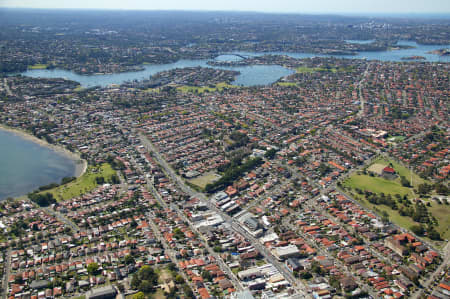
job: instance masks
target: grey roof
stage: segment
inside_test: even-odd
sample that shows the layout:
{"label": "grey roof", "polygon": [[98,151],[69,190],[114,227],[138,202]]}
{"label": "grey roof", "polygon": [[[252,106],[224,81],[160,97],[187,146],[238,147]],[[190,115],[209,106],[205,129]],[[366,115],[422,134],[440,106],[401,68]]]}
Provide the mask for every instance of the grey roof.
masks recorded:
{"label": "grey roof", "polygon": [[244,290],[246,291],[238,292],[232,295],[232,298],[239,299],[255,299],[251,292],[248,290]]}
{"label": "grey roof", "polygon": [[99,298],[97,297],[105,298],[109,297],[113,298],[116,296],[117,292],[113,286],[111,285],[107,285],[109,286],[99,287],[101,288],[92,289],[87,292],[86,293],[86,297],[87,299],[92,298]]}
{"label": "grey roof", "polygon": [[46,280],[36,280],[32,282],[30,286],[33,289],[39,289],[46,288],[50,282]]}

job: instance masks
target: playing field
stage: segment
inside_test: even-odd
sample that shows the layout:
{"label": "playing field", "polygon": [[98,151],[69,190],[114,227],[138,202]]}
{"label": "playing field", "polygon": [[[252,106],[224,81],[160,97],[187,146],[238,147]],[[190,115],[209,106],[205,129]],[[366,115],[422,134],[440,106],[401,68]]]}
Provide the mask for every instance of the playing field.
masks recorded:
{"label": "playing field", "polygon": [[187,181],[203,189],[206,185],[215,181],[219,179],[220,177],[221,176],[213,172],[209,172],[202,175],[193,179]]}
{"label": "playing field", "polygon": [[393,197],[395,194],[399,194],[402,196],[406,195],[411,198],[413,194],[411,189],[404,187],[398,182],[396,180],[392,181],[380,177],[374,176],[374,177],[367,175],[360,175],[356,174],[344,180],[343,185],[350,188],[355,189],[359,189],[363,191],[369,191],[374,193],[378,193],[391,194]]}
{"label": "playing field", "polygon": [[[400,177],[393,180],[384,179],[376,174],[381,173],[382,169],[391,163],[393,167],[399,176],[403,176],[407,179],[412,181],[414,188],[419,184],[424,183],[432,184],[430,182],[421,178],[402,165],[392,160],[380,158],[367,168],[367,171],[375,174],[373,176],[361,174],[355,174],[343,181],[341,185],[365,206],[370,209],[380,212],[384,211],[388,214],[391,221],[404,228],[409,229],[413,225],[419,225],[411,217],[401,216],[397,210],[394,210],[385,205],[376,205],[369,202],[365,199],[364,195],[357,194],[356,189],[373,192],[378,194],[383,193],[386,195],[391,194],[394,198],[395,194],[405,195],[411,199],[420,196],[414,193],[413,188],[409,188],[401,186]],[[436,229],[444,240],[450,238],[450,216],[450,205],[439,204],[429,199],[423,199],[427,202],[431,202],[431,207],[428,207],[428,211],[437,219],[439,224]],[[442,244],[438,244],[434,242],[439,248]]]}
{"label": "playing field", "polygon": [[372,164],[370,167],[369,166],[367,170],[370,172],[372,172],[378,175],[380,175],[382,174],[382,170],[388,165],[386,164],[382,165],[384,164],[374,163],[376,164]]}
{"label": "playing field", "polygon": [[298,86],[298,84],[294,82],[277,82],[276,84],[280,86],[290,87],[293,86]]}
{"label": "playing field", "polygon": [[45,64],[37,64],[29,66],[30,69],[46,69],[47,67],[47,65]]}
{"label": "playing field", "polygon": [[103,177],[106,183],[115,172],[110,165],[105,163],[97,167],[89,166],[86,172],[82,176],[71,182],[67,184],[48,190],[43,191],[42,193],[52,193],[55,199],[58,201],[66,200],[86,193],[92,190],[98,186],[96,179],[98,177]]}
{"label": "playing field", "polygon": [[237,86],[231,85],[227,83],[223,82],[216,84],[215,87],[203,86],[191,86],[185,85],[177,87],[178,90],[184,93],[192,92],[197,93],[209,92],[220,91],[224,89],[225,88],[237,88]]}
{"label": "playing field", "polygon": [[445,240],[445,239],[449,240],[450,238],[450,205],[440,204],[434,202],[430,205],[432,205],[429,209],[430,213],[437,219],[439,224],[436,228],[436,230],[440,233],[442,238]]}

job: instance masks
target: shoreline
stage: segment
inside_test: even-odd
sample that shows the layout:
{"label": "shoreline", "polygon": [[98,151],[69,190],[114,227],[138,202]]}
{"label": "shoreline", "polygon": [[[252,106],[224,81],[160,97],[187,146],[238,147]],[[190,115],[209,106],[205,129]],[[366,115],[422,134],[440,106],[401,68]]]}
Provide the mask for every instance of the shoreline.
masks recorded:
{"label": "shoreline", "polygon": [[74,175],[77,178],[81,176],[86,172],[87,168],[87,161],[81,158],[79,154],[71,152],[62,146],[56,145],[51,144],[44,140],[40,139],[33,135],[25,131],[20,129],[7,126],[3,124],[0,124],[0,130],[2,130],[15,134],[24,139],[30,141],[39,145],[50,149],[55,152],[63,155],[69,159],[74,162],[75,166]]}

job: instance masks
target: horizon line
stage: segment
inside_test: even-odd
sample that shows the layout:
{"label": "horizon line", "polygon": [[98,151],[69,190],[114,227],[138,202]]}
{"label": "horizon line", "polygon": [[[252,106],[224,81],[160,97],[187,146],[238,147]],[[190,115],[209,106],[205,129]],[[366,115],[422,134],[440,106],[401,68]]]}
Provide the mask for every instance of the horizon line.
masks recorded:
{"label": "horizon line", "polygon": [[6,9],[21,10],[51,10],[55,11],[59,10],[74,11],[118,11],[141,12],[202,12],[209,13],[207,12],[243,13],[268,14],[309,15],[320,15],[343,16],[362,16],[371,17],[380,16],[389,17],[402,16],[429,17],[433,16],[438,17],[442,17],[447,16],[450,20],[450,11],[446,12],[433,11],[425,12],[389,12],[375,11],[371,12],[365,11],[352,11],[354,12],[342,11],[331,12],[323,11],[295,11],[291,12],[285,11],[269,11],[247,10],[224,10],[216,9],[218,10],[210,9],[157,9],[145,8],[141,9],[135,8],[94,8],[72,7],[68,7],[64,8],[60,7],[26,7],[4,6],[0,6],[0,10]]}

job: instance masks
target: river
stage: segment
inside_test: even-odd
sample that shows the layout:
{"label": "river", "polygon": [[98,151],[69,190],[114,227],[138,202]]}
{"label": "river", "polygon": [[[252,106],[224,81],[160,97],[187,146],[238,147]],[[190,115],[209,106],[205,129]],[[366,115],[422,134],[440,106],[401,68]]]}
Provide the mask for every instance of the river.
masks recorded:
{"label": "river", "polygon": [[[79,82],[82,87],[87,87],[100,86],[105,87],[114,84],[119,84],[128,81],[147,79],[156,73],[176,68],[193,67],[211,67],[207,65],[208,59],[200,60],[180,60],[174,63],[166,64],[151,64],[143,65],[144,70],[140,71],[114,74],[90,75],[80,75],[70,71],[58,69],[49,70],[41,69],[27,70],[21,74],[25,76],[49,78],[64,78]],[[236,52],[235,54],[246,56],[258,56],[266,54],[274,54],[287,55],[296,58],[327,57],[331,56],[336,57],[352,59],[362,59],[386,61],[402,61],[402,57],[415,56],[424,56],[428,62],[450,62],[450,57],[444,57],[434,54],[426,53],[435,50],[450,47],[450,45],[435,46],[423,45],[419,45],[414,42],[404,41],[400,41],[398,45],[409,45],[415,47],[410,49],[404,49],[374,52],[370,51],[361,52],[357,55],[324,55],[305,53],[271,52],[265,53],[243,52]],[[285,76],[293,73],[294,71],[277,65],[253,65],[255,66],[231,67],[214,67],[216,68],[239,71],[241,73],[232,84],[243,86],[265,85],[270,84]],[[235,55],[225,54],[217,57],[216,60],[236,60],[243,59]],[[346,41],[356,43],[367,43],[371,41]]]}

